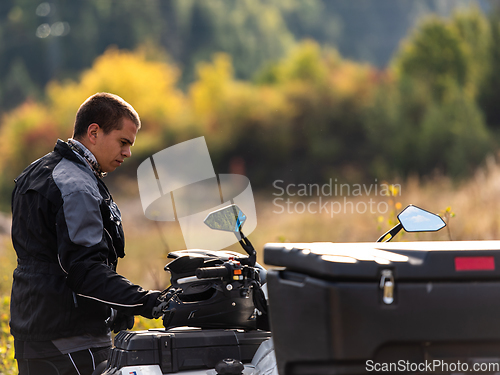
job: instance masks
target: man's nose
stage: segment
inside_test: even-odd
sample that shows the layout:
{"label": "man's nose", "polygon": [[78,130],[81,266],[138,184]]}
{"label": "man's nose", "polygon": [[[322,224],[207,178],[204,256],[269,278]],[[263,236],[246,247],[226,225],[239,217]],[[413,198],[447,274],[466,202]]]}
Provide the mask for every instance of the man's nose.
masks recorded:
{"label": "man's nose", "polygon": [[125,148],[122,152],[122,155],[127,158],[131,156],[132,152],[131,154],[131,150],[130,147]]}

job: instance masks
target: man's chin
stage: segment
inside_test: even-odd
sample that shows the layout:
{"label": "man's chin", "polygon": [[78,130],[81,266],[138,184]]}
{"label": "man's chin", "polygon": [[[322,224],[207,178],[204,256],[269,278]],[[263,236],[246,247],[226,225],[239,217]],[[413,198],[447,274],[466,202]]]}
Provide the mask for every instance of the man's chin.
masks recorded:
{"label": "man's chin", "polygon": [[101,168],[101,169],[103,172],[108,173],[112,172],[119,166],[109,166],[111,167],[107,167],[106,169]]}

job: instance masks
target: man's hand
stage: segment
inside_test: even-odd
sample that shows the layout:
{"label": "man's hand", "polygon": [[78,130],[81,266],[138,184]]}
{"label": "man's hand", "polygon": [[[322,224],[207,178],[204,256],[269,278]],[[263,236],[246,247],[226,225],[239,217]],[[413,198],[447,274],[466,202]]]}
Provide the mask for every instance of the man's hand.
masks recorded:
{"label": "man's hand", "polygon": [[117,333],[122,330],[128,330],[133,328],[134,324],[134,316],[132,315],[126,315],[119,312],[118,313],[113,323],[112,323],[110,328],[112,329],[114,333]]}
{"label": "man's hand", "polygon": [[169,303],[171,299],[175,297],[182,292],[181,288],[176,289],[174,288],[170,288],[161,292],[161,293],[157,299],[157,303],[155,307],[153,307],[152,314],[153,318],[157,319],[165,313],[168,308]]}

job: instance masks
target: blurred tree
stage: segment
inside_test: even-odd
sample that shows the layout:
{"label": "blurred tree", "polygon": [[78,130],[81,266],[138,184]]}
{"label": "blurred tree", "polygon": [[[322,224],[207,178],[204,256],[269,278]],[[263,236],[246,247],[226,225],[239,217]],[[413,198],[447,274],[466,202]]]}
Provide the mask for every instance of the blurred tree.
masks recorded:
{"label": "blurred tree", "polygon": [[442,100],[448,88],[457,84],[472,98],[476,98],[480,89],[484,85],[487,75],[491,71],[489,58],[492,45],[492,39],[490,26],[486,17],[477,7],[472,7],[455,11],[451,19],[449,20],[432,17],[423,20],[422,24],[405,42],[394,60],[394,68],[401,76],[405,75],[428,83],[432,89],[437,100]]}
{"label": "blurred tree", "polygon": [[[256,82],[262,85],[269,85],[284,93],[285,97],[294,109],[294,114],[291,118],[290,131],[292,141],[286,167],[281,173],[288,180],[296,179],[314,182],[327,180],[335,174],[349,175],[355,170],[362,173],[366,147],[366,138],[363,123],[363,109],[371,100],[378,79],[376,70],[371,67],[342,59],[336,50],[330,49],[321,49],[317,42],[305,41],[296,46],[285,59],[274,64],[268,64],[256,77]],[[310,168],[312,163],[316,168]]]}
{"label": "blurred tree", "polygon": [[484,122],[483,115],[473,100],[457,87],[442,104],[435,103],[428,110],[421,126],[421,131],[418,135],[418,151],[415,158],[419,161],[419,172],[426,175],[435,168],[448,175],[455,176],[465,176],[471,173],[477,165],[483,161],[485,157],[491,150],[490,134]]}
{"label": "blurred tree", "polygon": [[[289,121],[294,112],[282,92],[268,87],[258,86],[234,79],[233,67],[230,57],[225,54],[216,54],[212,63],[200,63],[197,68],[198,78],[191,86],[189,92],[189,101],[196,123],[200,125],[201,132],[206,138],[216,170],[247,174],[251,178],[254,185],[261,186],[272,178],[273,171],[286,163],[290,141]],[[263,168],[263,165],[272,165],[274,168]],[[233,171],[238,164],[238,171]]]}
{"label": "blurred tree", "polygon": [[[336,1],[324,0],[248,0],[234,1],[212,0],[173,0],[167,1],[151,0],[140,2],[133,0],[74,0],[70,2],[63,0],[3,0],[0,4],[0,89],[1,92],[14,61],[22,61],[36,89],[29,94],[34,97],[43,92],[44,86],[52,79],[76,78],[79,72],[90,67],[95,58],[103,53],[111,45],[132,50],[147,41],[166,48],[182,72],[179,82],[184,89],[196,79],[196,66],[199,61],[208,61],[214,52],[224,52],[232,56],[235,75],[237,79],[248,79],[267,62],[280,60],[299,39],[312,38],[325,45],[334,46],[345,56],[374,63],[381,67],[386,64],[401,39],[419,17],[430,12],[446,15],[455,7],[472,0],[423,0],[418,2],[383,0]],[[16,96],[2,95],[0,99],[0,111],[12,108],[25,99],[14,100]],[[482,4],[486,0],[477,0]]]}
{"label": "blurred tree", "polygon": [[[25,66],[31,80],[37,87],[38,92],[42,92],[45,85],[52,79],[75,78],[80,71],[89,67],[97,56],[103,53],[109,45],[115,44],[119,47],[133,49],[140,43],[150,40],[159,44],[159,37],[162,20],[156,1],[139,2],[127,0],[120,1],[108,0],[72,1],[56,0],[48,2],[41,0],[6,0],[1,2],[0,11],[0,81],[0,87],[4,87],[4,82],[9,76],[11,66]],[[8,109],[21,103],[26,97],[16,100],[3,95],[0,109]],[[36,91],[29,94],[36,95]]]}
{"label": "blurred tree", "polygon": [[403,44],[394,61],[395,70],[402,80],[405,76],[424,82],[431,88],[431,92],[435,100],[440,101],[444,98],[447,88],[456,84],[463,89],[468,79],[468,61],[464,45],[456,31],[447,25],[446,21],[433,17],[425,20],[420,27],[416,29],[407,41]]}
{"label": "blurred tree", "polygon": [[133,105],[140,115],[144,135],[139,138],[133,150],[141,154],[159,149],[163,144],[174,136],[185,123],[182,119],[186,111],[183,93],[175,87],[180,73],[173,65],[165,62],[167,58],[162,54],[156,51],[150,52],[150,47],[144,46],[133,52],[123,51],[112,47],[96,60],[91,69],[84,72],[78,81],[52,82],[47,86],[47,95],[50,105],[50,109],[54,116],[54,120],[63,129],[71,128],[76,111],[81,103],[89,96],[96,92],[103,91],[112,92],[122,97]]}
{"label": "blurred tree", "polygon": [[490,57],[492,47],[492,41],[491,28],[487,17],[482,13],[478,7],[475,6],[454,12],[453,16],[450,22],[451,29],[456,31],[460,39],[465,54],[467,59],[467,80],[465,89],[472,98],[476,98],[478,94],[485,82],[487,75],[491,70]]}
{"label": "blurred tree", "polygon": [[183,68],[182,82],[186,84],[195,80],[196,66],[199,61],[208,61],[214,52],[224,52],[232,56],[235,76],[240,79],[249,77],[267,60],[281,58],[294,43],[293,35],[289,31],[281,13],[283,7],[291,6],[295,8],[296,1],[288,0],[271,1],[259,0],[224,1],[220,0],[203,1],[187,0],[176,0],[162,4],[163,13],[168,17],[162,36],[162,41],[167,48]]}
{"label": "blurred tree", "polygon": [[481,83],[478,101],[480,106],[484,113],[487,122],[490,127],[496,130],[500,129],[500,107],[498,104],[498,100],[500,93],[500,72],[498,68],[500,65],[500,7],[497,3],[495,10],[489,18],[489,23],[491,34],[491,40],[488,53],[484,58],[483,64],[487,67],[484,78]]}
{"label": "blurred tree", "polygon": [[366,111],[365,126],[368,140],[371,172],[374,177],[408,176],[414,173],[424,176],[436,171],[455,177],[462,177],[470,174],[492,149],[491,135],[486,125],[482,114],[473,98],[457,86],[448,89],[446,97],[440,102],[432,101],[429,87],[415,80],[406,80],[402,82],[390,82],[380,87],[374,103]]}
{"label": "blurred tree", "polygon": [[386,173],[391,169],[393,173],[406,175],[413,172],[425,175],[436,169],[454,176],[464,175],[481,162],[486,154],[491,151],[490,133],[476,101],[490,71],[489,54],[491,47],[490,29],[486,17],[475,7],[455,13],[449,21],[432,17],[423,21],[420,27],[407,40],[395,58],[393,65],[396,80],[389,84],[380,86],[375,105],[367,110],[366,126],[371,144],[371,152],[379,151],[371,164],[374,173]]}
{"label": "blurred tree", "polygon": [[[385,68],[399,48],[401,39],[417,26],[420,19],[430,14],[435,14],[441,17],[448,17],[456,9],[476,2],[483,8],[488,9],[487,0],[421,0],[417,1],[407,0],[359,0],[355,1],[347,0],[322,0],[302,2],[308,4],[314,4],[308,12],[305,6],[293,14],[299,14],[303,20],[288,23],[290,28],[298,40],[307,37],[312,38],[323,44],[335,46],[343,57],[360,62],[367,62],[380,68]],[[304,22],[310,19],[315,19],[311,22]]]}
{"label": "blurred tree", "polygon": [[53,149],[56,140],[59,135],[57,128],[51,117],[49,112],[45,106],[32,102],[26,102],[3,117],[0,133],[0,209],[5,210],[9,209],[10,198],[14,185],[14,178],[28,165],[36,159],[42,156]]}
{"label": "blurred tree", "polygon": [[363,124],[366,132],[367,144],[367,154],[371,156],[366,159],[369,172],[374,178],[386,178],[400,176],[405,176],[419,171],[419,165],[415,156],[418,151],[417,136],[420,131],[420,125],[430,104],[432,96],[429,87],[422,82],[408,78],[396,79],[393,74],[389,73],[377,88],[374,101],[367,106],[363,114],[364,118]]}
{"label": "blurred tree", "polygon": [[153,55],[159,56],[156,50],[151,53],[147,46],[134,52],[122,51],[112,47],[96,60],[92,68],[84,72],[79,81],[52,82],[46,87],[46,102],[37,103],[30,101],[7,113],[3,118],[0,130],[0,190],[8,200],[13,184],[13,179],[33,160],[52,150],[58,137],[65,139],[71,136],[75,114],[82,102],[92,94],[102,91],[109,91],[121,96],[133,105],[141,117],[142,129],[133,150],[136,157],[124,165],[116,175],[134,173],[137,166],[143,158],[163,148],[168,144],[178,142],[181,136],[186,137],[196,132],[192,126],[186,109],[185,96],[175,87],[179,74],[174,66],[158,60],[147,58]]}
{"label": "blurred tree", "polygon": [[[380,71],[371,66],[343,59],[337,51],[310,40],[295,44],[284,57],[266,65],[254,78],[257,84],[239,79],[233,57],[228,53],[214,54],[209,61],[201,60],[196,63],[196,76],[184,94],[178,87],[181,72],[153,40],[132,52],[114,47],[107,49],[78,80],[56,80],[48,84],[40,103],[29,102],[18,109],[7,113],[0,129],[4,144],[0,166],[0,184],[10,183],[24,165],[45,151],[33,147],[31,138],[22,132],[33,133],[40,139],[39,147],[45,147],[45,138],[41,135],[45,127],[52,145],[54,134],[69,138],[76,109],[85,98],[98,91],[113,91],[135,106],[142,118],[143,128],[134,150],[135,157],[120,169],[120,173],[132,173],[143,158],[170,145],[197,136],[206,135],[217,171],[237,170],[248,175],[258,188],[277,178],[315,183],[335,176],[359,180],[369,173],[381,178],[390,174],[428,173],[436,167],[457,175],[479,162],[490,145],[484,140],[489,134],[475,100],[482,95],[492,71],[484,61],[495,54],[488,37],[495,38],[495,34],[478,9],[471,9],[446,20],[433,17],[424,21],[408,39],[388,71]],[[207,17],[200,10],[218,6],[233,13],[235,22],[243,22],[243,29],[260,30],[247,16],[238,15],[243,6],[262,10],[267,3],[263,0],[258,5],[243,1],[237,5],[214,0],[205,4],[192,0],[184,2],[150,2],[151,9],[182,15],[173,28],[205,27],[203,22],[190,25],[192,17]],[[88,17],[111,17],[117,2],[106,0],[88,11]],[[12,78],[13,83],[27,81],[21,62]],[[293,0],[280,0],[272,5],[290,11],[297,3]],[[465,123],[451,113],[455,111],[470,122],[470,138],[465,137]],[[206,27],[223,28],[226,35],[233,26],[225,22]],[[457,163],[443,157],[458,154]],[[417,157],[421,148],[427,150],[422,158]],[[15,11],[12,20],[20,20]],[[19,138],[17,147],[11,146]]]}
{"label": "blurred tree", "polygon": [[[180,82],[185,88],[195,77],[195,66],[201,60],[208,61],[214,52],[221,51],[234,56],[236,77],[247,78],[267,60],[280,58],[294,43],[293,35],[289,32],[280,12],[292,0],[269,1],[263,0],[226,2],[221,0],[202,1],[194,0],[151,1],[141,2],[130,0],[76,0],[69,2],[58,0],[47,2],[40,0],[5,0],[0,7],[0,88],[6,78],[13,61],[22,61],[39,91],[52,79],[76,78],[79,72],[90,67],[94,59],[105,51],[112,44],[121,49],[133,49],[147,42],[166,48],[177,63],[182,67]],[[8,109],[23,102],[25,95],[21,101],[0,102],[0,109]]]}
{"label": "blurred tree", "polygon": [[2,98],[0,100],[6,108],[12,108],[29,98],[35,99],[40,98],[39,90],[32,80],[23,60],[18,58],[13,60],[4,81],[4,85],[2,87],[1,94]]}

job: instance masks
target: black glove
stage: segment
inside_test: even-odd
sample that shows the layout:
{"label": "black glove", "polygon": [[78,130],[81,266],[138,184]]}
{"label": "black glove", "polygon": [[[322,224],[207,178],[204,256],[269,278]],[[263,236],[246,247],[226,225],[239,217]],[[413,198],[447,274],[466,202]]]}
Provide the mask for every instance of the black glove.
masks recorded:
{"label": "black glove", "polygon": [[134,324],[134,316],[132,315],[126,315],[122,313],[118,312],[116,317],[112,323],[110,328],[112,329],[114,333],[117,333],[122,330],[128,330],[133,328]]}
{"label": "black glove", "polygon": [[161,292],[156,301],[156,306],[152,310],[152,316],[156,319],[160,317],[167,311],[170,300],[179,294],[182,293],[182,289],[178,288],[173,288],[171,287]]}

